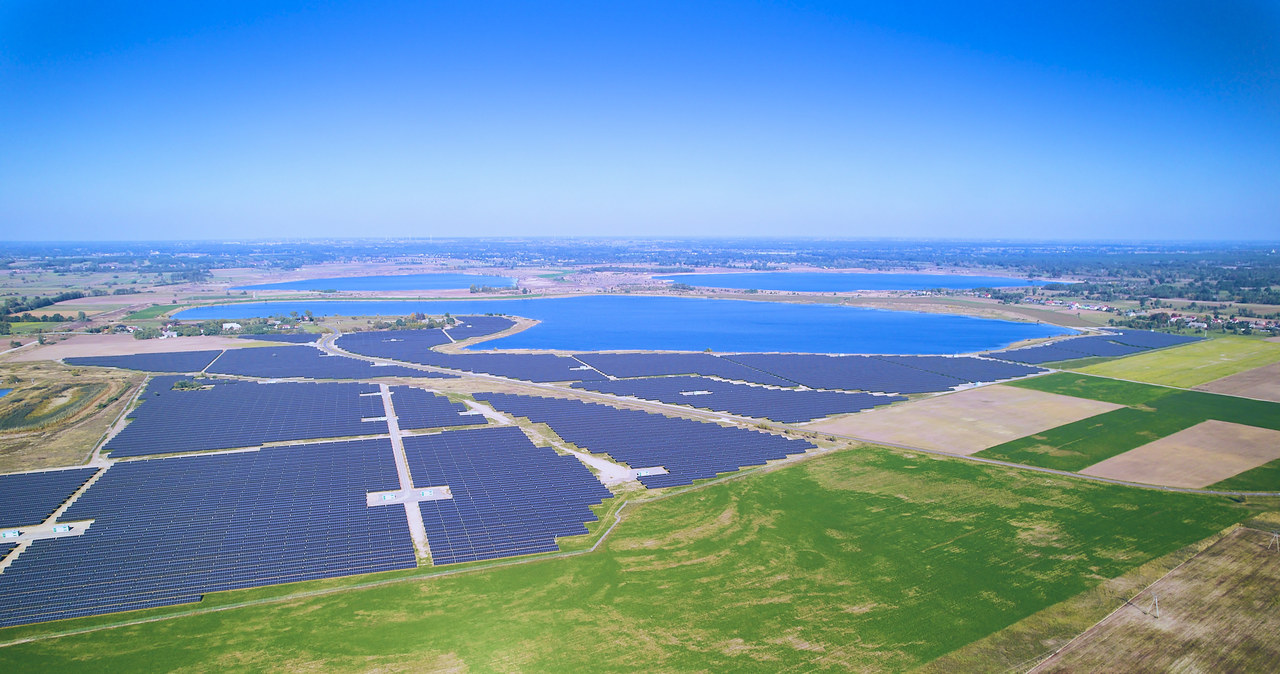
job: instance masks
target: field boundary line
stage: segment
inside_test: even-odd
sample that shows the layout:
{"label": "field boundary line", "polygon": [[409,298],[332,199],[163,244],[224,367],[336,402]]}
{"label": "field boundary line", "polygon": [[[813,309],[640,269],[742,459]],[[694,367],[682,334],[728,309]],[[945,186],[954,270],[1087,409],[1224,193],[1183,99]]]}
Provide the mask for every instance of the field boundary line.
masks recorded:
{"label": "field boundary line", "polygon": [[1042,658],[1031,669],[1026,670],[1026,674],[1033,674],[1042,667],[1051,659],[1101,626],[1126,607],[1132,605],[1135,600],[1172,574],[1192,561],[1199,558],[1207,551],[1215,547],[1241,529],[1257,530],[1236,523],[1212,537],[1212,541],[1180,563],[1124,601],[1112,611],[1089,627],[1061,646]]}

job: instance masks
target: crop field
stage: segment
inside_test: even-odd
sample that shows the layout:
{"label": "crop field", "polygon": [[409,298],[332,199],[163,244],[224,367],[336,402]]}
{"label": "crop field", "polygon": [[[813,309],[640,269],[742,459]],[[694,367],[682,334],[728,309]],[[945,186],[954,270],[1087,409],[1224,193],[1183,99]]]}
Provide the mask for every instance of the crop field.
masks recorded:
{"label": "crop field", "polygon": [[[1099,671],[1121,669],[1140,671],[1271,671],[1280,658],[1280,550],[1266,550],[1271,535],[1251,529],[1239,529],[1150,587],[1053,658],[1032,671],[1039,672]],[[1153,611],[1153,596],[1159,598],[1159,617]]]}
{"label": "crop field", "polygon": [[1105,460],[1081,470],[1080,474],[1160,485],[1189,488],[1202,488],[1276,460],[1280,460],[1280,431],[1213,420],[1209,420]]}
{"label": "crop field", "polygon": [[874,442],[882,442],[967,455],[992,446],[1116,409],[1116,404],[1022,388],[994,385],[913,401],[887,408],[841,416],[805,425],[806,430],[843,434]]}
{"label": "crop field", "polygon": [[[1062,470],[1077,471],[1104,460],[1209,420],[1215,420],[1280,431],[1280,404],[1192,391],[1186,391],[1069,373],[1060,373],[1015,382],[1008,385],[1128,405],[1127,407],[996,446],[975,455]],[[1253,470],[1266,470],[1268,465]],[[1280,483],[1268,488],[1280,488]]]}
{"label": "crop field", "polygon": [[1097,375],[1188,388],[1280,361],[1280,345],[1245,337],[1228,336],[1131,356],[1081,368],[1080,372]]}
{"label": "crop field", "polygon": [[1217,393],[1255,398],[1280,402],[1280,363],[1273,364],[1234,374],[1196,387],[1197,389]]}
{"label": "crop field", "polygon": [[[924,664],[1161,556],[1211,535],[1248,516],[1250,511],[1225,499],[1098,484],[946,458],[870,447],[832,453],[770,471],[762,471],[631,507],[597,552],[246,606],[0,647],[0,668],[128,670],[193,669],[387,670],[432,669],[619,671],[643,667],[662,670],[901,670]],[[172,608],[0,630],[0,643],[76,628],[191,610]],[[205,602],[213,606],[316,587],[336,587],[331,582],[212,595]]]}
{"label": "crop field", "polygon": [[180,309],[182,306],[174,304],[158,304],[129,314],[122,320],[127,321],[134,321],[152,319],[157,318],[168,312]]}

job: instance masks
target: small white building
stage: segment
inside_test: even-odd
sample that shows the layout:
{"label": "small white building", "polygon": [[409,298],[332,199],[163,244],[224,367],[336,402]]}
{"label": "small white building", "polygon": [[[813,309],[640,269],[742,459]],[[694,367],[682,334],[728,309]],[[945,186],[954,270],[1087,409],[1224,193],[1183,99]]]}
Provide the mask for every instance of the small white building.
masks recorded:
{"label": "small white building", "polygon": [[221,327],[223,332],[236,332],[241,331],[242,327],[239,323],[230,322],[228,323],[223,323]]}

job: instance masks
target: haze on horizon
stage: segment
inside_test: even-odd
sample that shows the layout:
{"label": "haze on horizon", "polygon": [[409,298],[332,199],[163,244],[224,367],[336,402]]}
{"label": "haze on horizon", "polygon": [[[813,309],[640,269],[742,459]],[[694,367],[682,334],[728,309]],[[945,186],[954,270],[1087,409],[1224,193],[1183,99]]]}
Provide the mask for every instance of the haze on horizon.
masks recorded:
{"label": "haze on horizon", "polygon": [[1280,223],[1280,5],[1263,0],[1025,3],[988,1],[872,3],[483,2],[173,3],[16,2],[0,4],[0,224],[7,240],[215,239],[280,237],[586,235],[621,236],[753,236],[1152,239],[1275,239]]}

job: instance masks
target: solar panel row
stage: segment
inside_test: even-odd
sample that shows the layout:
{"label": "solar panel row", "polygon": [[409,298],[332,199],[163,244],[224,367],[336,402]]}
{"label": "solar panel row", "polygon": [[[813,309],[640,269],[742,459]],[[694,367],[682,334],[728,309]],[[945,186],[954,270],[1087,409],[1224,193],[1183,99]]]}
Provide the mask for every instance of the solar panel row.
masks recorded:
{"label": "solar panel row", "polygon": [[141,405],[129,413],[130,423],[103,447],[114,458],[259,446],[263,443],[380,434],[389,432],[385,421],[365,421],[361,419],[385,416],[380,397],[359,395],[378,390],[376,385],[351,383],[260,383],[229,380],[196,380],[209,386],[198,390],[172,390],[172,384],[183,377],[154,377],[140,398]]}
{"label": "solar panel row", "polygon": [[460,416],[469,409],[463,403],[454,403],[446,397],[416,388],[404,386],[389,387],[392,394],[392,403],[400,429],[405,430],[484,424],[488,421],[482,416]]}
{"label": "solar panel row", "polygon": [[546,423],[563,439],[593,453],[607,454],[632,468],[665,467],[669,474],[644,476],[638,478],[646,487],[655,488],[688,484],[696,480],[804,452],[815,446],[807,442],[765,433],[631,410],[621,410],[608,406],[565,399],[494,393],[477,393],[475,399],[486,401],[497,409],[541,423]]}
{"label": "solar panel row", "polygon": [[430,350],[440,344],[439,330],[407,330],[369,333],[355,333],[344,335],[336,341],[340,348],[357,354],[471,372],[483,373],[523,380],[539,382],[597,380],[606,378],[573,358],[548,354],[447,354]]}
{"label": "solar panel row", "polygon": [[1112,357],[1128,355],[1141,352],[1144,348],[1117,343],[1106,336],[1095,336],[1079,337],[1043,345],[992,353],[993,357],[1015,362],[1035,364],[1099,356]]}
{"label": "solar panel row", "polygon": [[316,342],[323,335],[320,333],[307,333],[279,333],[261,334],[255,335],[251,334],[239,335],[240,338],[262,341],[267,341],[300,344],[307,344]]}
{"label": "solar panel row", "polygon": [[589,507],[613,496],[575,457],[558,455],[553,449],[535,447],[519,428],[508,426],[446,432],[438,435],[405,437],[405,452],[415,486],[449,485],[453,499],[419,502],[433,561],[437,565],[498,558],[558,550],[556,537],[588,533],[584,523],[597,519]]}
{"label": "solar panel row", "polygon": [[612,377],[627,378],[686,374],[718,377],[724,379],[784,387],[794,387],[795,383],[772,374],[751,368],[728,359],[705,353],[583,353],[576,356],[579,360]]}
{"label": "solar panel row", "polygon": [[1202,340],[1202,338],[1193,336],[1140,330],[1113,330],[1115,336],[1109,338],[1113,341],[1132,346],[1147,348],[1160,348],[1193,342]]}
{"label": "solar panel row", "polygon": [[116,356],[73,357],[64,359],[67,364],[73,365],[111,367],[153,372],[201,372],[223,351],[219,350],[204,350],[199,351],[152,353]]}
{"label": "solar panel row", "polygon": [[776,389],[720,381],[703,377],[676,376],[575,383],[573,387],[619,395],[629,396],[752,417],[770,419],[785,423],[798,423],[833,414],[849,413],[907,399],[903,397],[827,391]]}
{"label": "solar panel row", "polygon": [[508,329],[515,325],[515,321],[509,318],[498,316],[456,316],[457,324],[447,329],[450,336],[456,341],[462,341],[473,338],[497,333]]}
{"label": "solar panel row", "polygon": [[1042,368],[1027,365],[1010,363],[983,358],[939,356],[875,356],[878,359],[913,368],[956,378],[969,383],[1000,381],[1045,372]]}
{"label": "solar panel row", "polygon": [[411,567],[417,565],[403,509],[366,506],[366,493],[399,487],[389,440],[381,439],[265,449],[260,451],[116,463],[69,508],[64,520],[95,519],[94,523],[82,536],[36,541],[0,575],[0,626],[4,626],[193,601],[208,592]]}
{"label": "solar panel row", "polygon": [[891,393],[920,393],[946,390],[966,382],[961,379],[915,368],[867,356],[840,356],[797,354],[738,354],[725,357],[745,365],[769,372],[812,388],[842,390],[858,390]]}
{"label": "solar panel row", "polygon": [[379,366],[364,360],[328,354],[313,346],[283,346],[227,350],[207,371],[213,373],[268,378],[361,379],[384,377],[447,378],[451,375],[432,373],[396,365]]}
{"label": "solar panel row", "polygon": [[76,468],[44,472],[0,475],[0,528],[40,524],[47,518],[97,472],[98,468]]}

